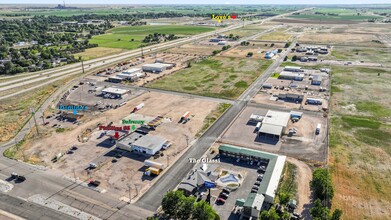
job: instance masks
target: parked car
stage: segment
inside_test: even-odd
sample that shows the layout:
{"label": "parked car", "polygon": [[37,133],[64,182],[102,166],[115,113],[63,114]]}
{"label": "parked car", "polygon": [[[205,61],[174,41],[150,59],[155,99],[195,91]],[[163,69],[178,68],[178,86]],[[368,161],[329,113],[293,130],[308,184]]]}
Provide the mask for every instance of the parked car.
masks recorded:
{"label": "parked car", "polygon": [[254,184],[254,185],[258,186],[262,183],[260,181],[256,181]]}
{"label": "parked car", "polygon": [[253,186],[252,189],[258,190],[260,188],[257,186]]}
{"label": "parked car", "polygon": [[76,146],[72,146],[71,149],[72,150],[77,150],[78,148]]}
{"label": "parked car", "polygon": [[253,190],[252,188],[251,193],[257,193],[258,190],[254,189]]}
{"label": "parked car", "polygon": [[220,193],[219,198],[227,199],[228,198],[228,194],[222,193]]}
{"label": "parked car", "polygon": [[19,175],[18,176],[16,179],[17,181],[22,182],[26,180],[27,179],[23,176]]}
{"label": "parked car", "polygon": [[11,178],[14,179],[15,179],[19,176],[18,175],[16,172],[12,172],[11,174]]}
{"label": "parked car", "polygon": [[224,204],[225,202],[226,201],[222,198],[218,198],[216,201],[217,204]]}
{"label": "parked car", "polygon": [[89,184],[96,187],[100,185],[100,181],[96,180],[91,180],[90,179]]}
{"label": "parked car", "polygon": [[227,189],[223,189],[222,192],[228,195],[230,194],[230,191]]}
{"label": "parked car", "polygon": [[89,169],[94,169],[98,166],[96,164],[92,163],[89,164]]}
{"label": "parked car", "polygon": [[263,174],[259,174],[257,178],[257,181],[262,181],[263,179]]}

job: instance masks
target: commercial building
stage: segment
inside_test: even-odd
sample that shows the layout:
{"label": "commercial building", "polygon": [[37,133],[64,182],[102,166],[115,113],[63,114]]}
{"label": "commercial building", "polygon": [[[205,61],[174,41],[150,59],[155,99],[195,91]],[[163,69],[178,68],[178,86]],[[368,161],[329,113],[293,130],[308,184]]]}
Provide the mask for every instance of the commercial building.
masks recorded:
{"label": "commercial building", "polygon": [[279,50],[272,50],[274,51],[269,51],[265,53],[265,57],[266,59],[270,59],[276,55],[278,51]]}
{"label": "commercial building", "polygon": [[292,72],[282,71],[279,76],[278,78],[280,79],[293,80],[298,81],[302,81],[304,78],[304,74],[299,72]]}
{"label": "commercial building", "polygon": [[286,156],[279,155],[256,150],[239,147],[236,146],[223,144],[219,146],[219,154],[223,156],[239,158],[242,160],[249,161],[260,162],[267,165],[263,178],[257,192],[249,193],[243,207],[244,208],[243,213],[244,217],[258,219],[261,210],[266,209],[272,205],[274,200],[275,196],[279,183],[283,170],[285,164]]}
{"label": "commercial building", "polygon": [[122,97],[129,92],[129,90],[117,88],[115,87],[108,87],[110,88],[103,89],[102,92],[103,95],[110,95],[115,97],[113,98],[118,98]]}
{"label": "commercial building", "polygon": [[157,151],[161,150],[163,146],[168,141],[164,138],[159,136],[147,135],[142,134],[135,132],[133,132],[118,142],[116,146],[117,148],[129,151],[137,152],[149,155],[154,155]]}
{"label": "commercial building", "polygon": [[322,81],[322,76],[318,75],[313,75],[312,77],[311,84],[314,85],[321,85]]}
{"label": "commercial building", "polygon": [[318,105],[322,105],[322,101],[321,99],[311,98],[307,98],[306,100],[306,104]]}
{"label": "commercial building", "polygon": [[226,41],[220,41],[219,40],[218,45],[225,45],[226,43]]}
{"label": "commercial building", "polygon": [[258,136],[269,137],[275,139],[279,139],[282,134],[284,131],[288,123],[290,118],[290,114],[285,112],[281,112],[277,111],[269,110],[262,121],[262,123],[261,127],[258,132]]}
{"label": "commercial building", "polygon": [[292,94],[279,94],[278,97],[279,100],[282,100],[287,102],[300,103],[303,101],[304,97],[304,95]]}
{"label": "commercial building", "polygon": [[284,66],[284,71],[295,72],[304,72],[301,67],[293,66],[286,66],[285,68]]}
{"label": "commercial building", "polygon": [[150,64],[146,64],[142,66],[142,70],[146,72],[158,73],[164,71],[164,70],[172,68],[173,66],[172,64],[160,63],[154,63]]}
{"label": "commercial building", "polygon": [[183,191],[185,195],[190,196],[188,195],[193,195],[198,191],[204,191],[201,189],[205,188],[205,184],[214,185],[219,176],[219,173],[215,171],[218,166],[215,164],[207,164],[203,163],[200,167],[193,170],[189,173],[188,177],[183,179],[183,180],[178,186],[178,190],[179,190]]}

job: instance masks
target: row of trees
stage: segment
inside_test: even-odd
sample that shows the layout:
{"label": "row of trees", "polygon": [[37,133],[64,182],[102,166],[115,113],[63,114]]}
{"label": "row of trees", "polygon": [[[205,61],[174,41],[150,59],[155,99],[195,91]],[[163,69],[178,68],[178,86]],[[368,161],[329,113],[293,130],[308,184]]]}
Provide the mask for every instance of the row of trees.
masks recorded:
{"label": "row of trees", "polygon": [[160,33],[153,33],[155,34],[150,34],[146,36],[145,37],[142,42],[145,43],[158,43],[162,41],[168,41],[177,39],[178,37],[173,34],[168,34],[168,35]]}
{"label": "row of trees", "polygon": [[315,199],[314,207],[310,209],[310,213],[314,220],[339,220],[342,215],[342,210],[337,209],[331,214],[330,208],[332,199],[334,195],[334,189],[332,183],[331,175],[327,169],[323,168],[319,168],[314,170],[312,179],[311,183],[311,187],[314,193]]}
{"label": "row of trees", "polygon": [[209,204],[202,200],[196,203],[196,198],[192,196],[188,197],[184,195],[182,191],[176,191],[170,191],[163,197],[162,206],[165,215],[170,219],[184,219],[189,220],[187,219],[200,220],[219,220],[220,218],[216,212],[212,208]]}

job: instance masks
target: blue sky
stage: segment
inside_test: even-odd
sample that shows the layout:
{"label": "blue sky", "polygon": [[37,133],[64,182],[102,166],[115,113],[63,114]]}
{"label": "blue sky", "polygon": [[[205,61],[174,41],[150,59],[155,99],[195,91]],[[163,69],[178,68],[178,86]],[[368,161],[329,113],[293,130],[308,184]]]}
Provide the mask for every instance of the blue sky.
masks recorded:
{"label": "blue sky", "polygon": [[[65,0],[66,4],[107,4],[105,5],[114,4],[373,4],[377,3],[382,4],[387,3],[391,4],[391,0],[327,0],[266,0]],[[62,3],[62,0],[0,0],[0,4],[58,4]]]}

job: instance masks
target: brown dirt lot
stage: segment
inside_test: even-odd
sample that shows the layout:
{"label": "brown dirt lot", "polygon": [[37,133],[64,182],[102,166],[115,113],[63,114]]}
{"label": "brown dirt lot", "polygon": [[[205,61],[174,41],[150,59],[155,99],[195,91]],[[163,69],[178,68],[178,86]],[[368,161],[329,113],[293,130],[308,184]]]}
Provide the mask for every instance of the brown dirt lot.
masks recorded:
{"label": "brown dirt lot", "polygon": [[[93,162],[98,164],[98,168],[92,171],[91,177],[101,181],[101,187],[120,196],[127,196],[128,183],[134,184],[132,190],[132,198],[138,193],[144,192],[149,186],[155,182],[157,178],[147,178],[143,177],[143,161],[147,158],[130,153],[124,156],[116,163],[111,162],[113,154],[109,155],[114,146],[105,138],[97,139],[101,132],[96,128],[98,123],[106,124],[112,120],[116,126],[120,126],[116,122],[129,115],[130,111],[141,102],[145,102],[145,107],[136,113],[149,117],[164,116],[167,120],[154,131],[150,132],[150,134],[164,137],[173,144],[171,147],[164,151],[164,156],[156,160],[166,165],[167,163],[172,164],[187,147],[187,143],[191,143],[195,138],[196,133],[200,130],[203,125],[205,117],[214,109],[219,105],[215,102],[151,92],[142,95],[130,101],[125,105],[117,109],[110,110],[100,114],[88,116],[82,120],[85,122],[72,130],[67,131],[63,133],[57,133],[47,130],[47,135],[38,139],[27,141],[23,148],[25,150],[23,154],[27,160],[33,160],[38,163],[46,165],[66,176],[73,178],[75,172],[76,176],[81,180],[86,180],[88,176],[85,169],[89,163]],[[75,144],[79,149],[72,154],[66,154],[56,163],[51,162],[52,157],[60,152],[64,152]],[[77,140],[77,136],[87,128],[93,129],[89,139],[86,143],[81,143]],[[186,124],[178,124],[177,122],[185,111],[191,111],[192,116],[190,121]]]}
{"label": "brown dirt lot", "polygon": [[177,47],[167,50],[167,52],[182,54],[197,55],[208,56],[213,54],[211,53],[215,50],[220,50],[222,46],[203,46],[195,44],[187,44]]}
{"label": "brown dirt lot", "polygon": [[372,42],[372,40],[379,40],[375,35],[371,34],[349,34],[339,33],[341,34],[335,33],[306,33],[298,38],[298,41],[302,43],[323,44],[340,45],[371,46],[376,47],[380,47],[383,45],[378,43]]}

